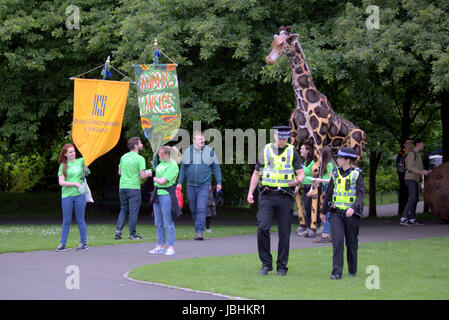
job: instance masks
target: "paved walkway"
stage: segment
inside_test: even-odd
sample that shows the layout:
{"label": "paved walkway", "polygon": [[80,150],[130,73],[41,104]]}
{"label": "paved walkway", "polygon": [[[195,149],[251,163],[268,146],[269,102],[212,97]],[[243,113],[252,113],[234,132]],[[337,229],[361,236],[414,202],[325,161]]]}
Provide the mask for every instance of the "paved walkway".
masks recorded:
{"label": "paved walkway", "polygon": [[[182,240],[176,242],[176,256],[168,257],[161,255],[152,255],[147,253],[154,243],[127,244],[96,247],[91,247],[85,252],[77,252],[70,250],[59,253],[52,251],[40,251],[21,253],[12,253],[0,254],[0,300],[18,299],[45,300],[61,299],[66,300],[86,299],[117,300],[200,300],[227,299],[225,297],[171,288],[132,281],[125,278],[125,273],[139,266],[178,259],[186,259],[196,257],[219,256],[253,253],[257,252],[256,235],[243,235],[237,236],[217,238],[209,238],[204,241]],[[405,227],[399,225],[396,219],[382,219],[378,220],[365,219],[361,220],[359,243],[383,241],[392,241],[430,237],[449,236],[449,224],[436,220],[426,221],[425,226]],[[80,276],[80,289],[67,290],[66,281],[73,271],[66,272],[66,268],[71,265],[79,266]],[[331,245],[314,243],[312,239],[308,239],[291,234],[291,249],[297,249]],[[272,248],[277,248],[277,234],[272,233]],[[290,269],[296,267],[289,264]]]}

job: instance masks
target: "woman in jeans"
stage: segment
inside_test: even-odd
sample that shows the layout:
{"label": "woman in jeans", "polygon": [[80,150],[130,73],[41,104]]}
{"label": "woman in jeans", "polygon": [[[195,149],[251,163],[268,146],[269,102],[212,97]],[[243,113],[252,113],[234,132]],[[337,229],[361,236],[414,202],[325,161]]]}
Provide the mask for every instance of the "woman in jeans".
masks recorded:
{"label": "woman in jeans", "polygon": [[61,202],[63,217],[61,240],[60,244],[56,249],[57,253],[66,249],[66,244],[70,228],[72,217],[72,212],[74,211],[80,234],[80,245],[74,250],[81,251],[88,249],[86,241],[87,235],[87,229],[84,217],[85,215],[86,199],[84,193],[80,193],[79,188],[83,182],[83,171],[88,171],[83,158],[76,159],[75,147],[71,144],[65,144],[60,152],[58,161],[60,165],[58,173],[59,184],[62,188],[61,198],[62,198]]}
{"label": "woman in jeans", "polygon": [[296,234],[300,236],[308,235],[308,232],[310,228],[311,220],[312,198],[307,196],[307,193],[311,190],[312,184],[312,179],[313,177],[312,172],[312,168],[315,163],[313,157],[314,153],[312,144],[304,143],[300,148],[300,155],[304,160],[303,165],[304,173],[305,177],[302,183],[303,189],[302,200],[303,200],[305,220],[305,225],[300,225],[296,230]]}
{"label": "woman in jeans", "polygon": [[[174,185],[179,172],[178,164],[170,158],[171,151],[171,147],[164,146],[159,149],[158,155],[161,161],[160,163],[156,168],[154,180],[154,184],[157,191],[156,199],[153,204],[153,211],[157,234],[157,244],[155,248],[148,253],[157,254],[174,255],[175,229],[174,222],[171,214],[172,206],[172,199],[168,190],[161,189],[170,187]],[[166,241],[168,242],[168,250],[164,248]]]}

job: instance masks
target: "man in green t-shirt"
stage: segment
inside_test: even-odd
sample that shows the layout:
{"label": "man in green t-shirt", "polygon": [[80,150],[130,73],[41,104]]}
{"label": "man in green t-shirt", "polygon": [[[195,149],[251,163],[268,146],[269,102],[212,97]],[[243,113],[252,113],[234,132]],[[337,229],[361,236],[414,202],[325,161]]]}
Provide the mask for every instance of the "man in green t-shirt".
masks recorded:
{"label": "man in green t-shirt", "polygon": [[137,217],[139,212],[141,201],[141,194],[140,185],[141,179],[149,178],[152,174],[152,172],[145,173],[145,159],[138,154],[142,150],[143,146],[139,137],[133,137],[128,140],[128,147],[130,151],[121,157],[118,172],[120,176],[119,195],[121,207],[117,222],[115,237],[115,239],[121,239],[122,230],[125,223],[126,217],[129,213],[129,225],[130,239],[142,239],[142,237],[136,233]]}

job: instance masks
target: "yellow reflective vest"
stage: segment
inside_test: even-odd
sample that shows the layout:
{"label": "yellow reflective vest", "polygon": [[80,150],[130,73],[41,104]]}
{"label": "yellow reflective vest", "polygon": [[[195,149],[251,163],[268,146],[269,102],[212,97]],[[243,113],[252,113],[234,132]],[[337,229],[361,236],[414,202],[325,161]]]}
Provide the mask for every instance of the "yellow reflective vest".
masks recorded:
{"label": "yellow reflective vest", "polygon": [[334,186],[332,200],[333,204],[338,208],[344,210],[348,209],[355,202],[356,196],[356,181],[360,173],[360,169],[356,167],[345,177],[343,177],[338,169],[336,171],[336,175],[334,172]]}
{"label": "yellow reflective vest", "polygon": [[267,144],[264,149],[264,165],[262,179],[262,186],[279,187],[288,187],[288,183],[293,181],[295,178],[295,173],[293,165],[294,149],[293,145],[288,144],[284,151],[279,155],[275,155],[271,146],[273,144]]}

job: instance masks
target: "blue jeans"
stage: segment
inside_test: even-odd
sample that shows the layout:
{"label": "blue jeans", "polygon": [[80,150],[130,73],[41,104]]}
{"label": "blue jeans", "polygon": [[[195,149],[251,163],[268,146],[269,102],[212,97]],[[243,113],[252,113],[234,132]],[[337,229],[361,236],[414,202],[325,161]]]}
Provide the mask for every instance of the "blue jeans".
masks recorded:
{"label": "blue jeans", "polygon": [[418,182],[415,180],[405,180],[406,187],[407,185],[409,198],[407,202],[403,212],[402,215],[403,218],[415,219],[416,217],[416,210],[419,197],[418,188]]}
{"label": "blue jeans", "polygon": [[330,216],[330,212],[327,212],[326,217],[326,223],[325,221],[324,226],[322,234],[329,234],[330,229],[331,225],[330,220],[329,222]]}
{"label": "blue jeans", "polygon": [[166,237],[169,246],[174,246],[175,238],[175,229],[171,214],[171,199],[170,195],[158,195],[158,203],[156,202],[153,203],[153,211],[155,223],[157,234],[157,244],[163,246],[166,241]]}
{"label": "blue jeans", "polygon": [[204,231],[205,225],[206,213],[206,209],[208,202],[209,188],[210,184],[208,183],[199,186],[187,185],[187,196],[189,203],[189,207],[191,211],[195,226],[195,231],[198,233]]}
{"label": "blue jeans", "polygon": [[126,220],[126,216],[129,215],[129,220],[128,222],[130,235],[136,235],[137,233],[136,231],[137,219],[140,208],[141,202],[141,189],[119,189],[120,207],[121,209],[118,218],[116,228],[116,233],[121,234],[123,228]]}
{"label": "blue jeans", "polygon": [[65,245],[68,237],[72,216],[73,211],[75,211],[76,222],[77,222],[80,234],[80,241],[82,244],[86,244],[87,233],[87,229],[84,217],[85,213],[86,201],[85,194],[80,194],[82,195],[63,198],[62,197],[61,202],[63,217],[62,230],[61,239],[61,243]]}
{"label": "blue jeans", "polygon": [[[323,234],[329,234],[331,226],[330,219],[330,212],[327,212],[326,215],[326,222],[324,223]],[[323,192],[325,195],[328,189],[329,185],[329,184],[323,186]]]}

